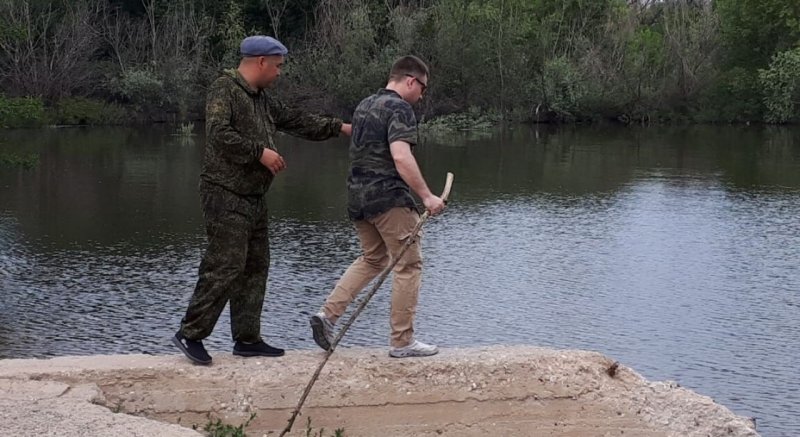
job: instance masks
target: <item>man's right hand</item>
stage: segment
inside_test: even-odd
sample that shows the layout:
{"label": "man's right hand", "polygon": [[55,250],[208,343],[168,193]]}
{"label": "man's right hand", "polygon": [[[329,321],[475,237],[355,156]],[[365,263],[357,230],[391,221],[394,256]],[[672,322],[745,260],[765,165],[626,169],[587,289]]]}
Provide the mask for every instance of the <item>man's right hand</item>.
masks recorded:
{"label": "man's right hand", "polygon": [[261,156],[259,160],[261,164],[267,168],[275,175],[286,168],[285,162],[282,156],[272,149],[264,148],[262,152]]}
{"label": "man's right hand", "polygon": [[444,200],[434,194],[423,199],[423,203],[425,207],[430,213],[432,216],[440,213],[444,210],[445,206]]}

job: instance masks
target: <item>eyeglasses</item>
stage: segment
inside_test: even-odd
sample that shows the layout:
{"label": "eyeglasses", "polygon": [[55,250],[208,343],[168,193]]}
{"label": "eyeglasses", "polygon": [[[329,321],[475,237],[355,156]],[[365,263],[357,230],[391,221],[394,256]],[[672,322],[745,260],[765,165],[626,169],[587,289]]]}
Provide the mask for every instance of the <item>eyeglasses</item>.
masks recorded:
{"label": "eyeglasses", "polygon": [[405,76],[413,78],[421,87],[422,89],[421,94],[423,94],[425,93],[428,86],[415,76],[410,74],[406,74]]}

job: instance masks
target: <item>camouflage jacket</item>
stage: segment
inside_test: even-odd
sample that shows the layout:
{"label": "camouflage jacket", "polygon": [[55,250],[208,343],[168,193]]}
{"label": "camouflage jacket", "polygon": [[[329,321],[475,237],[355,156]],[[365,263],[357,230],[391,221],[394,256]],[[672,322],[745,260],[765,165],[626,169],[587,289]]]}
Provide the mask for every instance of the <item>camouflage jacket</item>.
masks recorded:
{"label": "camouflage jacket", "polygon": [[408,186],[399,175],[390,151],[390,143],[397,141],[404,141],[414,146],[417,142],[417,129],[415,116],[410,104],[402,99],[396,92],[386,89],[381,89],[375,94],[363,100],[356,109],[352,120],[353,130],[349,149],[350,163],[350,170],[347,183],[348,189],[348,214],[351,220],[363,220],[377,216],[395,207],[416,207],[416,203]]}
{"label": "camouflage jacket", "polygon": [[236,70],[227,70],[209,88],[206,105],[206,134],[207,140],[201,177],[202,181],[220,186],[236,194],[250,196],[262,195],[266,193],[273,179],[272,173],[258,161],[264,148],[277,150],[274,139],[277,130],[310,140],[322,140],[339,135],[342,123],[339,119],[312,115],[285,106],[267,91],[253,89]]}

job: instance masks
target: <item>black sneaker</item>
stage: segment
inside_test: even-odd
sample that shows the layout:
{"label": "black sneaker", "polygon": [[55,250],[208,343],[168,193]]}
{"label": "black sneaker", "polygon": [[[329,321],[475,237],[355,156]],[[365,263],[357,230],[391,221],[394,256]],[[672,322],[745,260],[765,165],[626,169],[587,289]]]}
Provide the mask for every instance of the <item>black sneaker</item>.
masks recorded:
{"label": "black sneaker", "polygon": [[208,353],[205,348],[202,341],[196,341],[185,338],[179,330],[172,339],[172,341],[185,355],[188,358],[195,363],[203,365],[208,365],[212,363],[212,358]]}
{"label": "black sneaker", "polygon": [[250,344],[238,341],[234,344],[233,353],[234,355],[246,357],[255,357],[259,356],[268,357],[279,357],[284,355],[285,353],[284,349],[276,348],[266,344],[263,340],[259,340],[258,342]]}

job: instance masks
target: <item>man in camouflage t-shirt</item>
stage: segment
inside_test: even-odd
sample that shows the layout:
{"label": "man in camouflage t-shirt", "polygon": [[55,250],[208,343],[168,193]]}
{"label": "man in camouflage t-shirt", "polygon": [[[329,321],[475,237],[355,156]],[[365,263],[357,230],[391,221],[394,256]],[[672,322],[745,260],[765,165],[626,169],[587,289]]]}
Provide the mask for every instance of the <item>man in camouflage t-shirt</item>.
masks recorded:
{"label": "man in camouflage t-shirt", "polygon": [[233,354],[243,356],[281,356],[285,351],[267,344],[261,339],[260,320],[265,293],[269,260],[268,217],[265,195],[275,175],[285,168],[285,162],[277,152],[274,137],[277,130],[311,140],[323,140],[342,133],[349,134],[351,126],[338,119],[311,115],[286,107],[266,90],[279,75],[287,51],[285,46],[270,36],[245,37],[241,45],[242,60],[237,70],[228,70],[209,87],[206,109],[206,125],[207,141],[200,185],[200,192],[208,244],[199,269],[199,278],[188,308],[173,342],[191,360],[200,364],[211,364],[211,359],[201,341],[210,335],[226,303],[230,304],[231,330],[235,342]]}
{"label": "man in camouflage t-shirt", "polygon": [[[413,56],[407,56],[397,60],[393,65],[387,86],[361,102],[354,113],[350,150],[350,171],[348,179],[348,213],[357,230],[363,253],[347,270],[338,282],[319,313],[311,317],[310,321],[315,342],[326,351],[330,348],[333,326],[359,292],[386,268],[390,261],[402,248],[420,219],[411,191],[421,198],[425,207],[432,215],[443,211],[444,201],[430,191],[411,151],[417,140],[417,129],[415,116],[411,105],[420,100],[427,86],[428,68],[421,60]],[[418,238],[395,266],[392,289],[390,357],[430,356],[439,352],[436,346],[424,344],[414,338],[413,320],[415,315],[421,279],[422,261],[420,243]]]}

